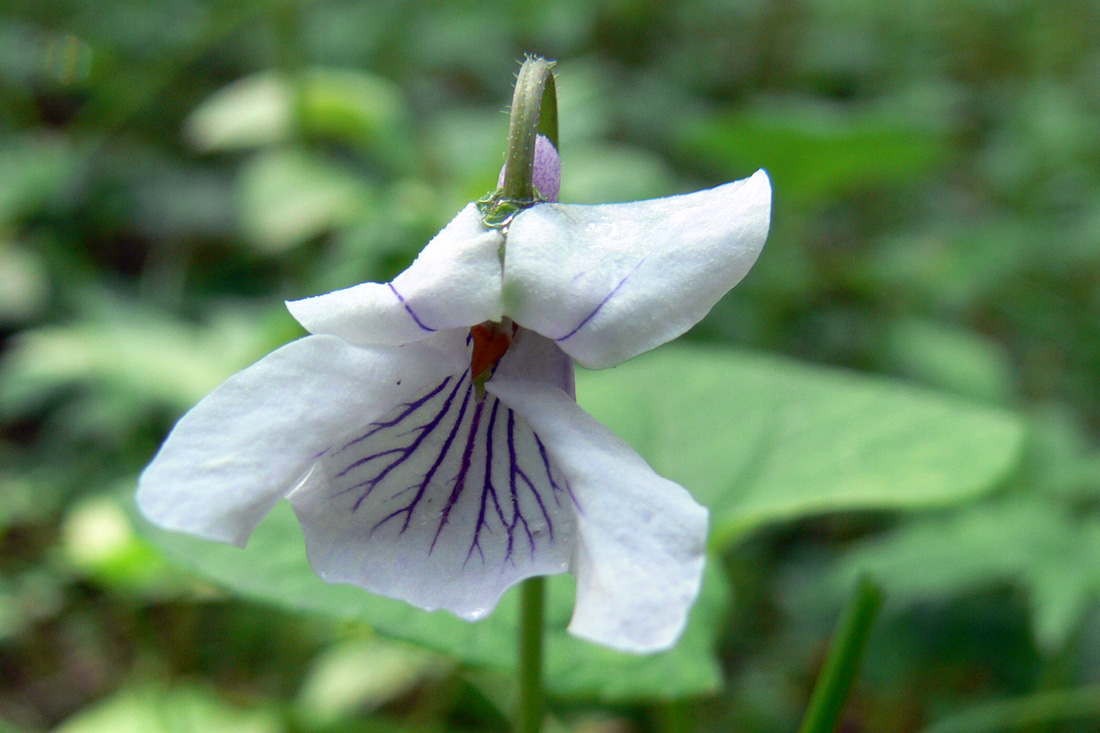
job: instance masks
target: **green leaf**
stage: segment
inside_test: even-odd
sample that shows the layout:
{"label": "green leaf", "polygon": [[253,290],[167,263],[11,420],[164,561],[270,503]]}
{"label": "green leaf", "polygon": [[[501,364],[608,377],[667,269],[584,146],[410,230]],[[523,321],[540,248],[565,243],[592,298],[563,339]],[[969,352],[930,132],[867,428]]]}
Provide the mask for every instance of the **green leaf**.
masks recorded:
{"label": "green leaf", "polygon": [[134,686],[123,689],[113,696],[80,711],[55,729],[55,733],[98,733],[102,731],[117,733],[173,733],[180,730],[229,731],[240,733],[278,733],[284,729],[274,711],[270,709],[245,710],[232,706],[213,693],[199,686],[179,687],[170,690],[152,686]]}
{"label": "green leaf", "polygon": [[992,488],[1013,467],[1022,444],[1023,428],[1013,415],[902,384],[842,371],[809,366],[771,356],[714,349],[677,346],[660,349],[615,369],[578,375],[578,402],[636,448],[658,472],[687,487],[712,510],[712,546],[722,548],[760,526],[832,511],[862,509],[906,509],[942,505],[972,497]]}
{"label": "green leaf", "polygon": [[42,133],[9,136],[0,147],[0,226],[12,224],[19,218],[48,202],[64,186],[77,171],[80,159],[68,140]]}
{"label": "green leaf", "polygon": [[852,111],[816,103],[777,101],[749,110],[706,120],[686,130],[683,136],[683,148],[704,161],[717,173],[740,176],[757,168],[767,168],[777,192],[805,203],[849,193],[865,186],[905,181],[921,174],[946,155],[946,140],[942,133],[928,127],[915,124],[902,116],[869,109]]}
{"label": "green leaf", "polygon": [[[386,80],[363,72],[343,69],[313,68],[305,71],[302,79],[300,128],[308,134],[371,149],[383,147],[405,126],[406,112],[404,101],[398,89]],[[298,128],[294,120],[295,88],[276,72],[266,72],[239,80],[214,94],[192,113],[186,124],[186,134],[195,147],[205,152],[263,146],[291,141]]]}
{"label": "green leaf", "polygon": [[[518,598],[515,588],[505,595],[495,613],[479,623],[468,623],[444,611],[426,612],[403,602],[369,594],[354,586],[326,584],[313,573],[307,562],[301,530],[287,502],[282,502],[258,527],[245,550],[146,527],[146,534],[172,557],[210,579],[248,597],[307,612],[314,612],[345,620],[366,622],[382,635],[408,641],[451,656],[469,665],[509,669],[515,668]],[[710,569],[686,633],[674,651],[643,657],[616,652],[570,637],[566,631],[573,605],[573,584],[569,576],[556,576],[548,582],[547,635],[545,672],[547,688],[555,694],[612,701],[677,698],[715,692],[720,685],[719,666],[713,655],[715,631],[727,606],[729,593],[720,572]]]}
{"label": "green leaf", "polygon": [[332,725],[342,718],[354,719],[408,693],[426,680],[443,676],[450,669],[437,657],[418,648],[374,638],[341,643],[326,650],[316,658],[298,694],[297,703],[300,717],[308,721],[314,729]]}
{"label": "green leaf", "polygon": [[[838,509],[913,507],[956,501],[987,489],[1012,463],[1020,437],[1019,425],[1006,415],[891,383],[760,356],[672,346],[614,370],[579,375],[580,402],[631,441],[659,472],[683,483],[712,508],[717,547],[762,524]],[[367,594],[353,587],[324,584],[308,568],[300,530],[290,509],[283,503],[261,524],[244,550],[150,529],[153,540],[175,558],[204,575],[250,597],[299,609],[367,622],[380,633],[449,654],[468,664],[510,668],[514,665],[517,603],[513,592],[506,595],[497,611],[485,621],[471,625],[445,612],[427,613],[403,603]],[[682,642],[671,652],[645,657],[622,654],[570,638],[565,631],[572,609],[572,581],[566,577],[553,578],[549,588],[547,682],[553,693],[610,700],[669,699],[717,690],[719,674],[712,647],[729,598],[723,578],[711,570]]]}
{"label": "green leaf", "polygon": [[250,161],[244,169],[239,184],[242,224],[249,238],[259,249],[271,253],[279,253],[297,246],[316,236],[351,223],[367,205],[370,197],[370,189],[365,180],[319,156],[297,150],[281,150],[259,155]]}
{"label": "green leaf", "polygon": [[642,149],[602,143],[578,146],[571,149],[569,175],[563,181],[562,200],[579,203],[597,203],[640,200],[665,195],[676,185],[675,177],[660,158]]}
{"label": "green leaf", "polygon": [[47,304],[50,286],[45,265],[40,254],[29,247],[9,241],[0,234],[0,324],[16,323],[30,320],[41,313]]}
{"label": "green leaf", "polygon": [[26,331],[16,337],[0,365],[0,416],[23,415],[59,393],[65,387],[75,384],[90,385],[99,392],[123,394],[137,404],[167,405],[181,411],[191,406],[234,371],[263,355],[270,344],[255,317],[229,311],[213,314],[208,325],[198,327],[124,301],[102,303],[100,311],[85,320]]}
{"label": "green leaf", "polygon": [[904,610],[929,601],[943,601],[973,592],[1016,583],[1028,592],[1036,640],[1047,650],[1059,650],[1074,632],[1100,592],[1100,517],[1077,518],[1045,497],[1011,496],[946,515],[909,523],[884,536],[856,545],[834,568],[819,577],[818,588],[806,588],[805,593],[837,602],[845,589],[860,573],[869,572],[883,583],[890,611]]}
{"label": "green leaf", "polygon": [[883,361],[896,372],[927,385],[947,390],[963,396],[998,404],[1009,404],[1013,390],[1012,372],[1007,353],[1000,345],[973,332],[915,318],[889,321],[882,339]]}

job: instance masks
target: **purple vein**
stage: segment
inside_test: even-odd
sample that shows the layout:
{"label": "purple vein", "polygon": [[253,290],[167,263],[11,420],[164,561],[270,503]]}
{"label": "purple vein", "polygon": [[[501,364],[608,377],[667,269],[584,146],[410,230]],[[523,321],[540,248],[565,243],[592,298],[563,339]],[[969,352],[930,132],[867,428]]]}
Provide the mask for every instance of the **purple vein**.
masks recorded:
{"label": "purple vein", "polygon": [[456,477],[454,487],[442,512],[441,519],[429,548],[428,555],[432,553],[442,531],[448,520],[449,514],[460,497],[465,487],[465,481],[471,465],[471,458],[476,440],[477,433],[484,405],[484,401],[476,403],[470,429],[467,435],[466,445],[462,457],[459,472]]}
{"label": "purple vein", "polygon": [[[484,564],[485,555],[480,543],[481,531],[489,528],[486,519],[487,500],[491,497],[498,517],[503,525],[508,526],[496,494],[496,490],[492,482],[493,437],[497,414],[500,406],[500,401],[494,398],[486,431],[484,474],[479,513],[470,548],[467,553],[466,562],[471,558],[476,549]],[[506,551],[505,562],[510,558],[510,548]]]}
{"label": "purple vein", "polygon": [[362,435],[348,442],[339,450],[337,454],[359,443],[375,434],[380,430],[399,424],[423,406],[445,388],[452,378],[448,376],[436,387],[426,395],[415,401],[402,405],[408,408],[392,420],[384,422],[373,422],[367,427],[372,428]]}
{"label": "purple vein", "polygon": [[375,524],[371,532],[379,528],[390,520],[405,513],[405,520],[402,526],[401,533],[407,530],[414,512],[432,479],[448,455],[451,446],[460,428],[473,391],[471,384],[467,389],[457,418],[441,449],[440,453],[420,484],[416,485],[418,491],[408,505],[391,513]]}
{"label": "purple vein", "polygon": [[[459,380],[448,396],[441,410],[428,422],[414,429],[422,430],[421,434],[416,438],[412,444],[405,449],[396,450],[406,450],[410,455],[431,432],[448,412],[453,400],[465,380]],[[362,466],[382,454],[372,454],[354,461],[333,477],[339,479],[354,469]],[[393,466],[397,465],[402,461],[398,461],[386,468],[378,478],[368,480],[348,488],[354,488],[379,481]]]}
{"label": "purple vein", "polygon": [[[509,476],[511,497],[513,506],[513,515],[510,529],[514,529],[517,522],[521,522],[527,537],[532,558],[534,557],[535,547],[534,537],[527,521],[520,509],[517,485],[517,472],[522,475],[518,468],[515,446],[514,433],[515,418],[512,410],[508,408],[507,441],[509,452],[510,478]],[[511,537],[508,545],[511,547]],[[534,495],[539,496],[536,491]]]}
{"label": "purple vein", "polygon": [[562,489],[554,479],[549,459],[544,445],[538,435],[533,432],[533,436],[535,440],[543,465],[545,473],[552,489],[552,494],[556,504],[560,507],[560,500],[558,496]]}
{"label": "purple vein", "polygon": [[356,483],[338,492],[333,496],[338,496],[365,487],[366,489],[353,505],[352,512],[357,511],[363,502],[380,482],[393,470],[408,460],[449,411],[455,396],[465,380],[459,380],[448,396],[442,408],[433,419],[421,427],[422,431],[412,444],[404,448],[391,449],[379,454],[373,454],[356,461],[333,478],[339,478],[345,475],[354,468],[361,466],[381,455],[395,453],[402,454],[379,472],[372,477]]}
{"label": "purple vein", "polygon": [[435,332],[437,329],[426,326],[419,318],[401,294],[396,289],[391,282],[388,286],[403,306],[404,308],[417,325],[423,330],[429,332]]}
{"label": "purple vein", "polygon": [[611,291],[574,329],[565,335],[554,340],[557,342],[562,342],[572,337],[591,320],[625,283],[641,266],[645,262],[644,256],[643,258]]}

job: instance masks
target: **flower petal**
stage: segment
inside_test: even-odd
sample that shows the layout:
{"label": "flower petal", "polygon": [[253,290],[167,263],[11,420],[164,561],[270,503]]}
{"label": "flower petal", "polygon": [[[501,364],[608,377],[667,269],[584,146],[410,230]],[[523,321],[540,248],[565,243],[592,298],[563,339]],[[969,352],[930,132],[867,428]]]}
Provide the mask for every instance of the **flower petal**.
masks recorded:
{"label": "flower petal", "polygon": [[569,491],[538,437],[521,418],[490,394],[479,400],[468,370],[441,380],[416,397],[348,435],[320,459],[312,474],[288,496],[303,528],[310,562],[317,574],[329,582],[348,583],[431,610],[443,608],[471,621],[490,613],[506,588],[528,576],[561,573],[567,569],[575,540],[575,511]]}
{"label": "flower petal", "polygon": [[531,381],[547,383],[559,388],[570,396],[575,398],[575,371],[573,361],[554,341],[528,329],[521,328],[516,331],[513,343],[499,363],[494,374],[494,379]]}
{"label": "flower petal", "polygon": [[291,313],[310,333],[336,335],[354,344],[367,345],[381,344],[395,345],[417,341],[445,329],[471,326],[486,320],[499,320],[502,314],[500,249],[503,242],[500,232],[483,228],[477,206],[471,203],[429,243],[410,267],[389,283],[365,283],[326,294],[286,303]]}
{"label": "flower petal", "polygon": [[451,332],[425,342],[401,347],[358,348],[331,336],[311,336],[292,342],[230,378],[182,417],[140,479],[137,501],[143,512],[153,522],[164,527],[243,546],[256,525],[339,436],[415,394],[467,359],[462,332]]}
{"label": "flower petal", "polygon": [[684,488],[657,475],[629,446],[584,411],[564,393],[546,384],[492,379],[485,388],[526,419],[541,438],[552,460],[560,467],[576,500],[578,541],[571,568],[577,579],[577,601],[569,629],[572,634],[613,648],[636,653],[651,653],[672,647],[684,629],[690,607],[698,594],[705,558],[707,510],[696,503]]}
{"label": "flower petal", "polygon": [[750,178],[692,194],[632,203],[589,206],[546,204],[535,206],[518,214],[508,230],[504,270],[504,311],[519,324],[553,339],[583,366],[594,368],[610,367],[678,336],[702,319],[714,304],[748,272],[764,244],[770,221],[770,186],[766,174],[761,170]]}

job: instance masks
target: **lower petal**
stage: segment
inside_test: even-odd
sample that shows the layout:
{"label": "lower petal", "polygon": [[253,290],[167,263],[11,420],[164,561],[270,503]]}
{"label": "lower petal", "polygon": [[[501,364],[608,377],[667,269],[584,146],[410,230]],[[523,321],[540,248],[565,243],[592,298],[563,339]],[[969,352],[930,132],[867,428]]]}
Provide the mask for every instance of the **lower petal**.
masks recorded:
{"label": "lower petal", "polygon": [[332,336],[310,336],[286,345],[226,381],[181,418],[140,478],[137,501],[145,516],[163,527],[243,546],[257,524],[337,438],[365,419],[382,413],[463,362],[466,352],[460,331],[402,347],[358,348]]}
{"label": "lower petal", "polygon": [[561,391],[544,384],[493,379],[485,387],[525,418],[541,437],[552,460],[560,466],[576,498],[578,542],[572,565],[577,581],[577,602],[569,629],[572,634],[625,652],[650,653],[673,647],[685,627],[689,610],[699,591],[705,558],[707,510],[695,502],[684,488],[657,475],[640,456]]}
{"label": "lower petal", "polygon": [[320,459],[309,477],[289,497],[303,527],[310,563],[324,580],[351,584],[431,610],[443,608],[472,621],[489,613],[507,588],[526,577],[566,572],[575,542],[574,508],[568,488],[537,435],[524,420],[490,394],[480,399],[467,371],[443,379],[422,394],[345,437]]}

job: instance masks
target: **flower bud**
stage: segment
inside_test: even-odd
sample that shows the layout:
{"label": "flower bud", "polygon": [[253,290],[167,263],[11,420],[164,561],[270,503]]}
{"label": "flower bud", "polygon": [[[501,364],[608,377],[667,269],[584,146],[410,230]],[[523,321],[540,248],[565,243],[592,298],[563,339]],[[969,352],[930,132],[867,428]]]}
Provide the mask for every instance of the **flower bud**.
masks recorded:
{"label": "flower bud", "polygon": [[[533,169],[532,183],[544,200],[551,202],[557,202],[560,189],[561,175],[561,162],[558,152],[549,139],[540,134],[536,138]],[[498,188],[503,186],[505,171],[502,167],[497,184]]]}

